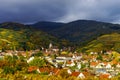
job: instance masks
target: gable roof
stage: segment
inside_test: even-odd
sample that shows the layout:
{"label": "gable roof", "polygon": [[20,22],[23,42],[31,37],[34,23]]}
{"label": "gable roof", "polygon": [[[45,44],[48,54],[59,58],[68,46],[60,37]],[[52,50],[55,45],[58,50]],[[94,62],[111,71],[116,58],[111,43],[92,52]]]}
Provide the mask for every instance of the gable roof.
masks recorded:
{"label": "gable roof", "polygon": [[91,61],[90,66],[96,66],[100,63],[96,62],[92,62]]}
{"label": "gable roof", "polygon": [[28,72],[32,72],[38,69],[39,68],[35,66],[31,66],[28,68]]}
{"label": "gable roof", "polygon": [[80,73],[81,72],[72,72],[71,76],[73,76],[78,77]]}
{"label": "gable roof", "polygon": [[91,74],[90,73],[86,71],[87,72],[81,72],[85,75],[84,76],[88,77],[86,76],[91,76]]}
{"label": "gable roof", "polygon": [[104,73],[106,74],[100,74],[99,77],[102,78],[110,78],[111,75],[108,73]]}
{"label": "gable roof", "polygon": [[39,71],[42,73],[46,72],[50,73],[50,69],[47,67],[42,67],[44,68],[39,68]]}
{"label": "gable roof", "polygon": [[52,70],[51,68],[51,72],[55,75],[58,75],[60,71],[61,70],[57,68],[53,68]]}
{"label": "gable roof", "polygon": [[67,61],[67,64],[72,64],[72,62],[71,61]]}

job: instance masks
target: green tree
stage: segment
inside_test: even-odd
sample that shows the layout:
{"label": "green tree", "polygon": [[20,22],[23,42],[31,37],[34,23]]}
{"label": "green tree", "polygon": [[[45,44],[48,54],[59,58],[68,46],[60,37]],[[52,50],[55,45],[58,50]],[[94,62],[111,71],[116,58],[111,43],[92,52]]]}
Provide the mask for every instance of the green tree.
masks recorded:
{"label": "green tree", "polygon": [[33,55],[37,57],[43,56],[43,53],[40,51],[35,54]]}
{"label": "green tree", "polygon": [[45,60],[37,57],[36,57],[28,64],[31,66],[35,66],[42,67],[46,65],[46,64]]}
{"label": "green tree", "polygon": [[102,55],[99,54],[97,57],[97,60],[103,60]]}
{"label": "green tree", "polygon": [[15,72],[15,71],[13,67],[9,66],[5,66],[3,69],[3,73],[7,74],[11,74],[9,73],[14,74]]}

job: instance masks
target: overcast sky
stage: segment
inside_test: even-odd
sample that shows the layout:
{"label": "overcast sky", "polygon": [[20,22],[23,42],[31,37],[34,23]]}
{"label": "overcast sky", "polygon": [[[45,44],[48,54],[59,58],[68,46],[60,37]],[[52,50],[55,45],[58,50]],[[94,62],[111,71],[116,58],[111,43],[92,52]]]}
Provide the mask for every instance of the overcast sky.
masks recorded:
{"label": "overcast sky", "polygon": [[116,23],[120,23],[120,0],[0,0],[0,23],[2,22],[6,22],[11,21],[23,23],[34,23],[38,21],[53,21],[68,22],[80,19],[95,20],[109,22]]}

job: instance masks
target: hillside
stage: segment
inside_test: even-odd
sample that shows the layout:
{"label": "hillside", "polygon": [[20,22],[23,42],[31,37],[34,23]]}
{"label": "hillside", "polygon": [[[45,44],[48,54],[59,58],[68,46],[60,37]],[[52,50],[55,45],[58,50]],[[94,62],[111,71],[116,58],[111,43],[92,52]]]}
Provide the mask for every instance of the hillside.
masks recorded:
{"label": "hillside", "polygon": [[50,35],[42,31],[38,30],[35,29],[30,27],[31,26],[26,26],[22,24],[10,22],[8,22],[6,23],[0,24],[0,49],[4,50],[9,49],[11,49],[16,50],[14,49],[20,50],[24,50],[37,49],[41,49],[39,48],[43,47],[47,48],[49,44],[49,43],[53,43],[54,45],[58,45],[58,43],[56,43],[61,41],[57,41],[59,40],[53,36]]}
{"label": "hillside", "polygon": [[82,42],[86,41],[91,40],[103,34],[106,34],[114,32],[120,32],[120,25],[108,23],[94,21],[86,20],[77,20],[79,21],[74,21],[67,24],[62,27],[59,27],[61,28],[55,30],[52,32],[50,33],[54,35],[54,36],[58,36],[60,38],[64,38],[74,42],[78,41],[76,42]]}
{"label": "hillside", "polygon": [[[94,39],[103,34],[106,34],[116,32],[120,32],[120,25],[116,24],[114,24],[102,22],[90,20],[79,20],[71,22],[65,24],[59,25],[53,22],[48,25],[46,29],[46,25],[47,23],[45,24],[41,22],[42,23],[33,24],[32,26],[35,28],[37,27],[35,26],[36,24],[38,29],[39,26],[39,30],[40,30],[44,31],[60,39],[66,39],[70,41],[76,43],[77,41],[77,45],[79,43],[88,42]],[[56,28],[57,25],[60,26]],[[49,30],[48,28],[49,26]]]}
{"label": "hillside", "polygon": [[[89,43],[90,42],[94,40],[98,37],[105,34],[116,33],[120,33],[120,25],[116,24],[107,23],[103,22],[94,21],[90,20],[79,20],[67,23],[65,23],[50,22],[44,21],[40,22],[30,25],[26,25],[18,23],[12,22],[1,23],[0,26],[0,30],[1,34],[0,35],[1,39],[4,39],[10,41],[10,42],[15,41],[18,45],[17,44],[18,48],[16,49],[20,49],[21,46],[23,50],[27,49],[34,49],[44,47],[48,47],[49,43],[51,43],[51,42],[55,45],[60,46],[58,47],[68,46],[66,47],[71,46],[78,47],[78,46],[82,47]],[[11,47],[7,48],[10,49],[10,48]],[[10,35],[10,39],[9,37]]]}
{"label": "hillside", "polygon": [[90,51],[95,52],[99,52],[105,50],[105,51],[108,50],[113,50],[119,52],[120,52],[120,34],[116,33],[111,33],[113,34],[106,34],[99,37],[92,41],[87,44],[86,45],[86,46],[80,49],[78,50],[80,51],[82,51],[85,52],[83,51],[88,52],[92,52]]}

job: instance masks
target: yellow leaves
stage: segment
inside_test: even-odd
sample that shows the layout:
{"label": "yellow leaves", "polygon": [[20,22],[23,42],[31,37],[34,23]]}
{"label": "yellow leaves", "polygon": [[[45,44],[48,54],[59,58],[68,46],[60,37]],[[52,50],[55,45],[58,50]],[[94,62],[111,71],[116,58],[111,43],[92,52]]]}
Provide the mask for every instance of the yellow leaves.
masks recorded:
{"label": "yellow leaves", "polygon": [[118,52],[114,51],[112,51],[113,56],[115,57],[120,56],[120,54]]}
{"label": "yellow leaves", "polygon": [[120,41],[120,34],[116,33],[114,33],[110,34],[104,35],[98,38],[98,40],[102,40],[107,41],[105,40],[112,41]]}
{"label": "yellow leaves", "polygon": [[94,52],[92,51],[96,52],[99,52],[103,50],[111,50],[118,51],[119,53],[120,49],[119,50],[120,42],[120,34],[116,33],[111,33],[113,34],[109,34],[103,35],[94,40],[89,43],[84,47],[83,46],[83,50],[87,52],[92,52],[90,51]]}
{"label": "yellow leaves", "polygon": [[118,61],[119,61],[120,58],[120,54],[118,52],[114,51],[112,52],[113,56],[114,58],[115,56],[115,60]]}
{"label": "yellow leaves", "polygon": [[11,43],[11,42],[5,39],[0,39],[0,40],[4,42]]}
{"label": "yellow leaves", "polygon": [[1,34],[4,35],[7,33],[4,31],[2,31]]}
{"label": "yellow leaves", "polygon": [[62,54],[68,54],[68,52],[64,51],[62,52],[60,53]]}
{"label": "yellow leaves", "polygon": [[9,35],[8,38],[12,39],[13,37],[13,35]]}

